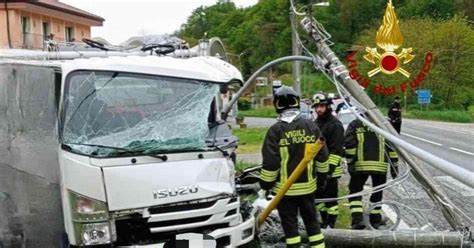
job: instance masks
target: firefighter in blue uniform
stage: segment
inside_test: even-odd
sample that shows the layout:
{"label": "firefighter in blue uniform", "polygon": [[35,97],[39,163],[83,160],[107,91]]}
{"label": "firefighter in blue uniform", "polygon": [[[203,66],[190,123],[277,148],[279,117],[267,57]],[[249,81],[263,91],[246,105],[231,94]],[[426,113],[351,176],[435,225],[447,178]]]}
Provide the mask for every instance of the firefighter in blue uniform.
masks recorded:
{"label": "firefighter in blue uniform", "polygon": [[[389,165],[392,178],[396,177],[398,173],[398,169],[397,165],[398,159],[397,153],[389,147],[382,136],[378,135],[363,124],[360,120],[356,119],[349,124],[345,134],[345,152],[348,164],[348,169],[351,176],[349,184],[350,195],[364,190],[362,189],[369,176],[371,176],[372,186],[375,187],[386,183],[387,173]],[[352,221],[352,229],[365,229],[365,225],[363,219],[363,209],[362,196],[349,198]],[[372,226],[377,229],[383,224],[381,213],[381,206],[377,206],[371,211],[369,220]],[[379,191],[371,195],[370,202],[375,203],[382,201],[383,191]]]}
{"label": "firefighter in blue uniform", "polygon": [[260,185],[263,190],[277,192],[284,184],[300,162],[308,156],[311,161],[306,169],[289,189],[277,207],[286,238],[287,247],[300,247],[301,239],[298,229],[298,222],[297,217],[299,212],[306,226],[310,247],[319,248],[325,248],[324,238],[321,232],[314,203],[315,191],[324,188],[328,169],[325,163],[328,157],[326,145],[322,148],[318,154],[310,154],[305,150],[306,144],[315,143],[321,136],[320,130],[313,121],[301,117],[300,109],[300,97],[291,87],[283,86],[275,92],[273,103],[279,116],[278,122],[271,126],[266,135],[262,149],[263,164],[262,164]]}
{"label": "firefighter in blue uniform", "polygon": [[[325,92],[318,92],[313,97],[313,104],[312,106],[317,114],[316,123],[321,131],[326,141],[329,153],[328,166],[328,177],[326,187],[322,195],[317,195],[316,198],[338,198],[338,179],[342,176],[341,159],[344,154],[344,128],[341,122],[337,118],[332,115],[332,107],[331,109],[332,100]],[[319,203],[317,207],[321,215],[323,228],[334,228],[339,212],[338,201],[331,201],[333,202]]]}

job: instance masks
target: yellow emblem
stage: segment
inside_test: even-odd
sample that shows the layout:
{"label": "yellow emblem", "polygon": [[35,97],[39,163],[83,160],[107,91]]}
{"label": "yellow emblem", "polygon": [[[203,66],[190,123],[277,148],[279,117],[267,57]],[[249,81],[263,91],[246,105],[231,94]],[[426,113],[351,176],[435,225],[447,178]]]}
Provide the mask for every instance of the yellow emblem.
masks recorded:
{"label": "yellow emblem", "polygon": [[372,77],[378,73],[381,72],[388,74],[392,74],[399,72],[409,79],[410,73],[401,67],[401,62],[403,59],[403,64],[409,63],[414,57],[412,48],[403,48],[399,54],[394,52],[403,44],[404,39],[400,30],[398,20],[396,16],[394,7],[391,0],[389,0],[384,16],[383,23],[380,27],[376,35],[376,42],[377,46],[386,51],[382,54],[378,54],[377,48],[366,47],[367,54],[363,58],[373,64],[378,63],[378,67],[368,72],[368,76]]}

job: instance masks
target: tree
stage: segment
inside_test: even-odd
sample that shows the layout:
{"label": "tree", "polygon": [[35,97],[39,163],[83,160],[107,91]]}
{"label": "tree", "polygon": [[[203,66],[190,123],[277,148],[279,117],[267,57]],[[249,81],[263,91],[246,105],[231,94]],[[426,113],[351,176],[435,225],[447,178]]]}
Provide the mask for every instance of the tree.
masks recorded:
{"label": "tree", "polygon": [[[465,19],[455,15],[453,18],[446,20],[437,20],[429,18],[423,18],[403,20],[399,23],[405,40],[403,47],[413,47],[416,58],[409,64],[402,66],[413,74],[418,73],[423,65],[424,55],[429,51],[433,52],[434,58],[430,74],[422,84],[423,88],[431,89],[434,99],[434,103],[447,108],[461,108],[466,97],[473,95],[474,71],[470,70],[474,62],[474,31],[467,23]],[[382,82],[386,85],[393,85],[399,82],[406,80],[402,75],[389,75],[379,74],[371,79],[374,82]],[[369,46],[375,47],[375,38],[376,29],[374,28],[362,34],[357,43],[363,47]],[[360,71],[368,72],[374,66],[364,61],[362,56],[365,52],[360,51],[357,59],[360,63]],[[409,94],[411,102],[416,103],[416,96],[412,90]],[[383,99],[379,99],[379,104],[386,105],[387,101]]]}

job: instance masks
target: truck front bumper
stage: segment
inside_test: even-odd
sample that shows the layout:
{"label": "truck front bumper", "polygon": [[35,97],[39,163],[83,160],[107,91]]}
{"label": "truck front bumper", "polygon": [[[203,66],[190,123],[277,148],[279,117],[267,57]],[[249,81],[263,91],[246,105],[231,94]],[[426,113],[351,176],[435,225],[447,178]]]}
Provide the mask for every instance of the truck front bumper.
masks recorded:
{"label": "truck front bumper", "polygon": [[[241,224],[235,226],[217,229],[207,234],[214,238],[219,248],[224,247],[236,247],[247,243],[253,240],[255,232],[255,219],[253,216]],[[165,243],[159,243],[157,244],[142,245],[122,246],[116,246],[122,248],[163,248]]]}

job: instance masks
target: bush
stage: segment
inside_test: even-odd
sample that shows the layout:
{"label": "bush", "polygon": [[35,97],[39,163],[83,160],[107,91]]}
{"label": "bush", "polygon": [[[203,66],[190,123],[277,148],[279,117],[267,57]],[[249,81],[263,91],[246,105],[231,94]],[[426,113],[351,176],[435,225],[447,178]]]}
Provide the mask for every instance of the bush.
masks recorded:
{"label": "bush", "polygon": [[250,110],[252,105],[251,102],[251,100],[247,97],[240,97],[238,101],[238,107],[239,111],[241,111]]}
{"label": "bush", "polygon": [[242,116],[253,117],[273,118],[277,117],[274,107],[260,107],[262,108],[253,109],[239,112]]}

